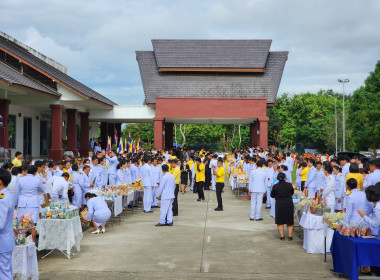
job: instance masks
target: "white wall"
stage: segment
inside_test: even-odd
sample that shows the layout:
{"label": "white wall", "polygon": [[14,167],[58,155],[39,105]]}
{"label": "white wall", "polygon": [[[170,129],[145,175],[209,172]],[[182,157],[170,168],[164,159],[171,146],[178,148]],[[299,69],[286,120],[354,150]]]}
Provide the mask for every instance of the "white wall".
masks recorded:
{"label": "white wall", "polygon": [[98,122],[91,122],[89,123],[90,129],[89,134],[89,138],[98,137],[99,137],[98,132],[99,127]]}
{"label": "white wall", "polygon": [[[32,120],[32,157],[40,157],[40,122],[42,115],[41,111],[22,106],[10,105],[9,108],[9,115],[16,115],[16,148],[11,150],[11,158],[13,158],[16,151],[23,152],[23,146],[24,134],[23,136],[24,117],[30,117]],[[21,113],[21,117],[18,116],[19,113]],[[39,118],[37,121],[37,115]]]}

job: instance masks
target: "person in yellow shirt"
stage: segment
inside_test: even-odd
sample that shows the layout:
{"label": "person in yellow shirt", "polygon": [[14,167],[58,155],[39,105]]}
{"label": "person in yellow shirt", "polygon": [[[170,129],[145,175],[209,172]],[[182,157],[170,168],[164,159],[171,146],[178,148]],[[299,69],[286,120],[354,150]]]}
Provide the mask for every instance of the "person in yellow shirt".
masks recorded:
{"label": "person in yellow shirt", "polygon": [[213,166],[213,173],[216,177],[216,194],[218,205],[218,207],[213,210],[217,211],[223,211],[222,197],[222,193],[224,186],[224,180],[225,170],[223,166],[223,161],[220,157],[217,162],[217,166],[218,168],[217,170],[215,166]]}
{"label": "person in yellow shirt", "polygon": [[299,174],[300,174],[301,178],[301,191],[305,191],[304,190],[305,183],[307,179],[307,175],[309,171],[309,167],[308,169],[306,162],[301,162],[299,166],[301,167],[301,170]]}
{"label": "person in yellow shirt", "polygon": [[173,159],[169,159],[167,163],[167,164],[169,168],[169,173],[173,175],[172,172],[173,174],[172,160]]}
{"label": "person in yellow shirt", "polygon": [[14,167],[21,167],[22,165],[21,159],[22,157],[22,153],[18,151],[15,153],[15,157],[12,161],[12,165],[13,163]]}
{"label": "person in yellow shirt", "polygon": [[177,164],[177,160],[172,159],[171,161],[172,173],[175,179],[175,196],[172,207],[173,215],[174,216],[178,216],[178,199],[177,201],[178,196],[180,180],[180,177],[181,173],[179,168]]}
{"label": "person in yellow shirt", "polygon": [[350,174],[347,174],[345,181],[347,182],[348,180],[352,178],[356,179],[357,183],[357,189],[361,191],[363,190],[363,186],[364,180],[363,175],[359,173],[359,165],[356,163],[351,163],[349,169]]}
{"label": "person in yellow shirt", "polygon": [[194,165],[195,178],[194,187],[196,190],[198,194],[198,199],[195,201],[203,201],[205,200],[204,193],[203,189],[205,180],[205,166],[202,162],[200,157],[197,157],[195,161],[196,163],[195,167]]}

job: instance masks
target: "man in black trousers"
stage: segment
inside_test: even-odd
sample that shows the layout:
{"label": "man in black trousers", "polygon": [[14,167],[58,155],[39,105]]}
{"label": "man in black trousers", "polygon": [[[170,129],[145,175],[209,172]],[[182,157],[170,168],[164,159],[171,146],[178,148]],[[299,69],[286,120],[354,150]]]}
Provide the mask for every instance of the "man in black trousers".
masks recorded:
{"label": "man in black trousers", "polygon": [[222,193],[224,186],[224,184],[225,170],[223,166],[223,162],[222,158],[219,158],[217,164],[217,170],[215,166],[213,166],[213,173],[216,177],[216,194],[218,205],[218,207],[213,210],[217,211],[223,211],[222,197]]}
{"label": "man in black trousers", "polygon": [[211,178],[211,169],[209,165],[211,158],[211,154],[209,153],[207,153],[205,158],[203,162],[205,166],[205,177],[204,190],[210,190]]}

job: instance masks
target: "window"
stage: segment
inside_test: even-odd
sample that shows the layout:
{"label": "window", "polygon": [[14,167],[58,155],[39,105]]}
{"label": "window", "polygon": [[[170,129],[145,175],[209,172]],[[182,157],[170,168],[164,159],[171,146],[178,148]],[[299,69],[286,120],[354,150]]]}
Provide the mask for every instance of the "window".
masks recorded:
{"label": "window", "polygon": [[14,115],[9,115],[8,129],[9,137],[9,148],[14,149],[16,148],[16,116]]}

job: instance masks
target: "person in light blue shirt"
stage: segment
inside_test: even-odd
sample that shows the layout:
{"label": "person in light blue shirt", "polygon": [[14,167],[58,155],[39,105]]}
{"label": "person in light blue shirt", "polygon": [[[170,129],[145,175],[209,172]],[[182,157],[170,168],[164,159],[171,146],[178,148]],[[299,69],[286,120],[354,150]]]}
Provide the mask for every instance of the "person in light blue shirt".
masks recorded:
{"label": "person in light blue shirt", "polygon": [[9,172],[4,169],[0,169],[0,279],[5,280],[13,280],[12,263],[12,253],[15,247],[15,243],[13,227],[14,205],[14,197],[12,193],[7,189],[7,187],[11,180],[11,176]]}
{"label": "person in light blue shirt", "polygon": [[307,175],[307,178],[305,184],[305,188],[307,188],[308,192],[310,197],[315,197],[316,189],[316,179],[317,171],[315,167],[314,168],[315,161],[312,159],[308,159],[307,166],[309,167],[309,171]]}
{"label": "person in light blue shirt", "polygon": [[169,173],[169,168],[167,164],[163,164],[161,168],[163,173],[157,195],[157,200],[161,196],[160,218],[160,222],[155,226],[173,226],[173,216],[172,207],[175,196],[175,191],[176,185],[174,176]]}
{"label": "person in light blue shirt", "polygon": [[343,220],[344,221],[348,223],[358,223],[363,220],[362,219],[359,214],[357,210],[363,211],[368,208],[367,207],[367,202],[365,193],[357,189],[357,180],[353,178],[352,178],[346,181],[347,189],[352,192],[346,197],[346,212],[345,216]]}
{"label": "person in light blue shirt", "polygon": [[[88,193],[84,195],[87,202],[88,214],[85,220],[87,221],[91,221],[95,231],[91,233],[94,234],[105,233],[105,226],[107,222],[110,218],[111,216],[111,212],[108,207],[107,203],[100,197],[98,197],[94,194]],[[99,228],[100,227],[102,228],[101,232]]]}
{"label": "person in light blue shirt", "polygon": [[263,160],[257,161],[257,169],[252,171],[249,177],[249,190],[251,197],[251,205],[250,220],[254,220],[259,221],[263,220],[261,217],[261,212],[263,196],[267,189],[267,183],[268,177],[266,172],[262,168],[263,164]]}
{"label": "person in light blue shirt", "polygon": [[77,164],[73,164],[72,166],[72,170],[73,170],[71,173],[72,182],[74,194],[72,198],[72,204],[78,207],[79,208],[81,208],[83,199],[82,190],[80,184],[81,175],[78,170],[78,166]]}
{"label": "person in light blue shirt", "polygon": [[374,185],[380,182],[380,159],[375,159],[377,160],[373,160],[370,164],[370,169],[371,173],[367,175],[366,185],[363,187],[366,188],[367,186]]}
{"label": "person in light blue shirt", "polygon": [[82,192],[82,209],[84,209],[84,206],[87,205],[87,201],[85,199],[85,194],[89,192],[94,185],[91,180],[90,175],[89,177],[90,171],[90,166],[86,165],[83,168],[83,172],[80,177],[79,184],[81,188]]}
{"label": "person in light blue shirt", "polygon": [[27,175],[18,179],[16,184],[15,195],[15,205],[18,210],[18,217],[25,214],[32,213],[34,222],[37,223],[39,219],[40,201],[39,202],[38,192],[45,193],[45,189],[42,184],[42,182],[39,178],[35,177],[36,171],[37,173],[37,168],[33,166],[29,166]]}
{"label": "person in light blue shirt", "polygon": [[132,183],[136,183],[134,182],[140,177],[138,163],[139,165],[137,157],[136,159],[135,157],[132,161],[132,163],[130,167],[132,182]]}
{"label": "person in light blue shirt", "polygon": [[144,190],[143,205],[144,203],[144,212],[146,213],[150,213],[154,211],[151,211],[152,201],[152,192],[154,188],[153,175],[152,168],[150,164],[151,162],[151,158],[147,157],[143,159],[143,165],[140,169],[141,182],[143,186]]}
{"label": "person in light blue shirt", "polygon": [[116,185],[122,185],[126,184],[126,172],[125,174],[124,170],[126,166],[126,162],[122,161],[121,160],[117,166],[116,181]]}
{"label": "person in light blue shirt", "polygon": [[367,211],[365,211],[357,210],[358,213],[370,227],[371,229],[371,234],[375,236],[379,236],[380,220],[380,182],[375,185],[368,186],[365,191],[366,197],[368,202],[367,207]]}
{"label": "person in light blue shirt", "polygon": [[114,150],[112,150],[109,157],[106,155],[107,160],[109,161],[108,168],[108,173],[109,185],[113,186],[117,184],[117,166],[119,163],[119,161],[116,155],[116,151]]}
{"label": "person in light blue shirt", "polygon": [[[162,173],[161,164],[159,164],[157,159],[154,159],[153,162],[152,166],[153,172],[153,184],[154,188],[152,194],[153,195],[152,208],[157,208],[158,206],[158,201],[157,197],[158,195],[158,191],[162,175],[163,175]],[[162,164],[162,159],[161,162]]]}

